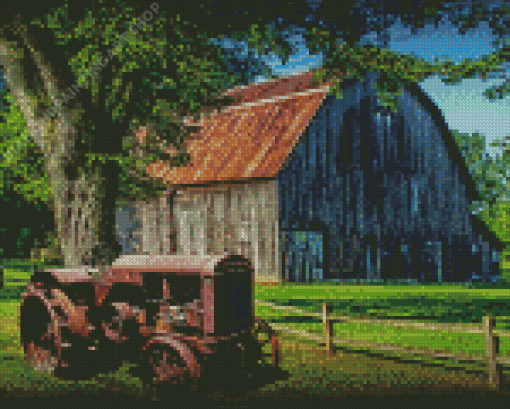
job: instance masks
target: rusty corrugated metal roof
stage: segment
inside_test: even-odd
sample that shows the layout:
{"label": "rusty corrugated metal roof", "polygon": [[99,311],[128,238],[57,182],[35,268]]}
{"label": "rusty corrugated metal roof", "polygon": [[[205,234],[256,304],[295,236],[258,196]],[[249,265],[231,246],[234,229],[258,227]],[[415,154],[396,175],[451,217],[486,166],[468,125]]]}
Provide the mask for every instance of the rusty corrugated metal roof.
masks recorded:
{"label": "rusty corrugated metal roof", "polygon": [[[161,178],[169,186],[203,184],[222,181],[226,182],[257,178],[271,178],[275,177],[322,103],[329,89],[327,83],[316,86],[311,85],[312,71],[307,73],[284,78],[274,81],[253,84],[224,92],[236,99],[236,103],[219,112],[205,116],[199,121],[192,123],[200,129],[187,143],[187,150],[192,158],[186,167],[170,167],[160,159],[146,168],[153,177]],[[144,128],[138,132],[146,132]]]}

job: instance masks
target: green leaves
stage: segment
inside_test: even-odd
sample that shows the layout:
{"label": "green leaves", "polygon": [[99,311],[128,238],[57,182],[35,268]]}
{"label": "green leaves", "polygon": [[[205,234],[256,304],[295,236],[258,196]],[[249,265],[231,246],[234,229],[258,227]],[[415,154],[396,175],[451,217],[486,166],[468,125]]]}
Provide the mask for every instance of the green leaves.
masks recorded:
{"label": "green leaves", "polygon": [[[314,77],[314,81],[324,80],[328,78],[338,78],[338,76],[351,77],[361,79],[366,72],[375,72],[381,74],[381,80],[377,83],[379,98],[382,104],[394,109],[395,98],[398,94],[401,86],[411,82],[419,82],[432,75],[440,75],[445,84],[456,84],[467,78],[487,78],[490,73],[503,72],[501,64],[510,61],[510,48],[504,43],[498,51],[475,61],[467,59],[456,65],[452,60],[431,63],[411,55],[401,55],[390,50],[369,45],[341,43],[334,39],[328,38],[328,32],[313,28],[307,32],[306,36],[311,50],[319,49],[328,51],[328,55],[321,70]],[[510,92],[510,79],[501,85],[487,90],[484,94],[489,98],[493,99],[506,97]],[[337,92],[336,87],[332,92]]]}
{"label": "green leaves", "polygon": [[509,169],[508,164],[505,160],[505,155],[493,157],[487,154],[485,136],[476,133],[472,134],[464,134],[453,130],[452,134],[464,157],[484,202],[476,204],[476,208],[482,208],[481,213],[490,216],[499,205],[498,203],[505,198],[506,185],[509,175],[507,173]]}
{"label": "green leaves", "polygon": [[8,93],[6,98],[10,105],[9,109],[5,112],[1,112],[4,122],[0,123],[0,167],[0,183],[13,186],[14,190],[23,195],[26,201],[50,203],[53,197],[53,194],[49,180],[46,176],[43,164],[43,156],[35,144],[27,129],[23,116],[18,105]]}

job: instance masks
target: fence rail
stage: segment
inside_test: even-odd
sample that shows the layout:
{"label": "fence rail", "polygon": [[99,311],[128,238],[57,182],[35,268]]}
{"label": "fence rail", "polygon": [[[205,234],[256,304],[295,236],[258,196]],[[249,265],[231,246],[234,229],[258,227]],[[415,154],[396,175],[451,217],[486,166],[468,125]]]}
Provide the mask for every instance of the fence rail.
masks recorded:
{"label": "fence rail", "polygon": [[[510,337],[510,331],[494,329],[495,323],[494,317],[487,315],[482,316],[482,327],[468,324],[458,324],[426,322],[408,322],[408,320],[422,320],[431,318],[416,316],[400,316],[398,320],[376,319],[372,317],[340,315],[332,315],[332,304],[323,302],[322,313],[312,313],[305,310],[287,306],[277,306],[271,303],[255,301],[257,306],[268,307],[274,310],[281,310],[302,316],[322,318],[322,335],[304,330],[299,330],[289,326],[275,324],[271,324],[274,330],[289,334],[293,334],[324,343],[328,351],[333,353],[334,344],[348,344],[352,346],[387,351],[394,351],[411,355],[424,356],[434,358],[453,358],[460,361],[483,361],[488,365],[489,379],[489,385],[495,388],[499,387],[499,365],[510,365],[510,357],[498,356],[499,337]],[[435,350],[430,350],[412,347],[400,347],[393,344],[368,342],[364,341],[334,337],[333,332],[333,324],[338,323],[353,323],[351,322],[410,329],[446,330],[458,333],[485,334],[486,356],[474,356],[469,354]],[[280,318],[290,318],[294,316],[285,316]]]}

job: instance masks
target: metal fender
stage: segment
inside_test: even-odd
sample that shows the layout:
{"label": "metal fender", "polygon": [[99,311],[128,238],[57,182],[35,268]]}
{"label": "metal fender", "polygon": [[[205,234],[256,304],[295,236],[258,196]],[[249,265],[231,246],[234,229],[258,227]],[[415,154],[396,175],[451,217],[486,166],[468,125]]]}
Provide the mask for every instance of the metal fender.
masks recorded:
{"label": "metal fender", "polygon": [[[94,328],[88,321],[86,314],[89,306],[76,306],[67,296],[62,290],[58,289],[45,290],[40,288],[36,288],[33,284],[29,284],[26,291],[23,296],[24,299],[30,296],[38,297],[48,309],[53,319],[57,317],[61,324],[67,326],[71,332],[79,334],[83,336],[88,336]],[[63,316],[61,316],[57,313],[59,308],[63,314]]]}

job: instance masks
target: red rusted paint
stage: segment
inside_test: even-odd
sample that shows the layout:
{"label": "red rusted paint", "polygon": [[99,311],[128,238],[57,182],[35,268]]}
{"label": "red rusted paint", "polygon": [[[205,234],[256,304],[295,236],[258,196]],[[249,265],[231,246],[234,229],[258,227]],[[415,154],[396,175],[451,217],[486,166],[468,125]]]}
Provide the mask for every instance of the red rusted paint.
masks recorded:
{"label": "red rusted paint", "polygon": [[89,272],[89,269],[85,267],[69,269],[49,269],[44,271],[49,272],[59,281],[63,283],[80,282],[89,282],[93,280]]}
{"label": "red rusted paint", "polygon": [[104,275],[102,281],[102,285],[111,285],[114,283],[130,283],[135,284],[141,286],[143,285],[143,272],[147,271],[147,269],[136,269],[123,267],[121,268],[115,268],[111,267],[109,273]]}
{"label": "red rusted paint", "polygon": [[184,305],[183,312],[185,316],[186,321],[189,326],[198,327],[202,327],[202,320],[203,314],[199,312],[199,309],[203,308],[203,303],[197,299],[192,303],[188,303]]}
{"label": "red rusted paint", "polygon": [[201,285],[202,289],[201,294],[202,292],[201,302],[203,311],[204,329],[204,333],[209,334],[214,333],[214,282],[212,277],[207,277],[202,280]]}
{"label": "red rusted paint", "polygon": [[[300,137],[319,108],[333,82],[312,83],[313,71],[291,76],[273,81],[252,84],[227,91],[223,94],[234,97],[235,102],[227,108],[203,115],[199,121],[189,118],[184,118],[185,123],[198,127],[198,132],[190,137],[187,142],[187,151],[193,153],[187,166],[174,168],[160,160],[156,160],[147,167],[148,173],[157,178],[161,178],[169,187],[181,185],[191,185],[222,181],[228,182],[256,178],[274,178],[285,162]],[[139,135],[142,141],[152,129],[140,128]],[[171,152],[172,148],[168,146],[167,153]]]}
{"label": "red rusted paint", "polygon": [[96,306],[101,306],[103,301],[106,297],[112,286],[111,284],[107,285],[103,285],[99,283],[94,283],[95,291],[95,302]]}
{"label": "red rusted paint", "polygon": [[88,336],[91,332],[92,328],[89,323],[86,314],[89,307],[87,306],[75,306],[65,293],[58,289],[51,289],[51,294],[52,298],[48,301],[52,307],[59,306],[65,315],[69,329],[74,333],[78,333],[84,336]]}
{"label": "red rusted paint", "polygon": [[259,100],[269,99],[287,95],[291,93],[305,91],[313,87],[311,83],[313,75],[313,70],[305,73],[279,78],[275,80],[255,83],[246,86],[228,90],[223,93],[224,96],[231,96],[235,99],[237,103],[246,103],[255,102]]}

